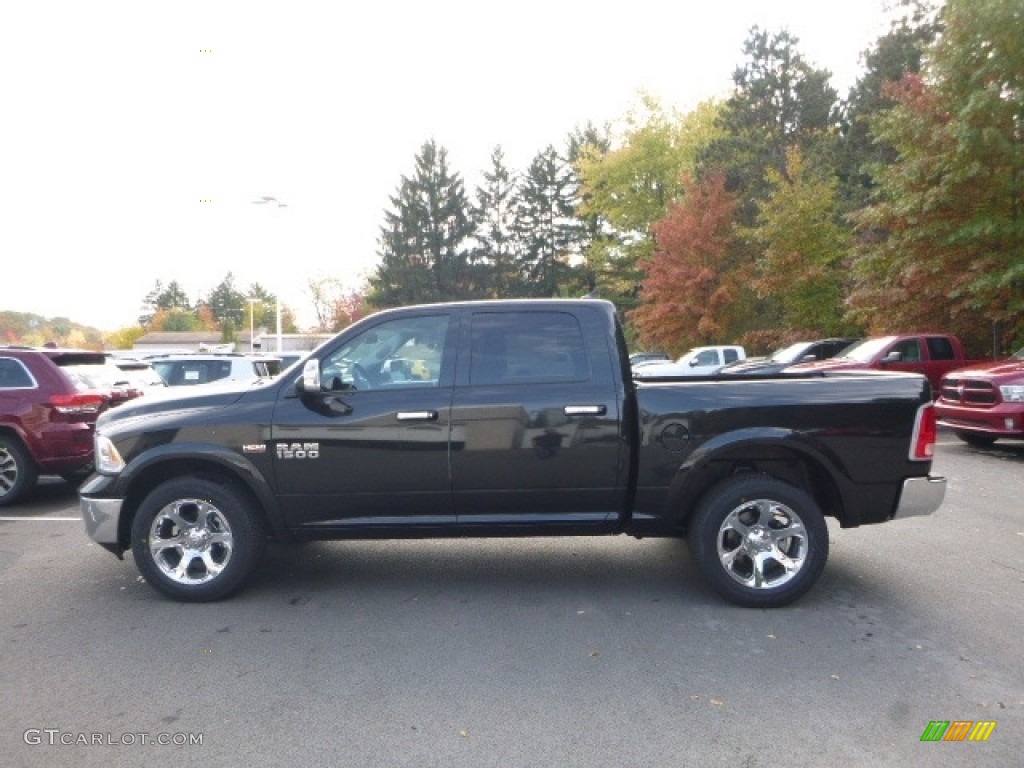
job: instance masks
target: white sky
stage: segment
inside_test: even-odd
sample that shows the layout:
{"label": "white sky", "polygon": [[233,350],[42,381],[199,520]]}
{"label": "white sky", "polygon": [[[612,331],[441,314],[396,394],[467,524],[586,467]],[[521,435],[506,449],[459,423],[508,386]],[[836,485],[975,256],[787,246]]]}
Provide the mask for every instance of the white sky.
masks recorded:
{"label": "white sky", "polygon": [[[627,0],[516,0],[378,0],[372,3],[317,0],[179,1],[34,0],[0,5],[0,309],[62,317],[107,331],[134,324],[154,282],[177,280],[193,299],[208,294],[230,271],[240,292],[257,281],[295,309],[302,327],[314,322],[307,281],[329,275],[355,284],[376,265],[377,234],[391,196],[425,140],[432,138],[448,150],[450,165],[473,187],[495,144],[503,146],[509,167],[520,171],[549,143],[561,149],[574,127],[620,121],[644,89],[684,112],[705,98],[727,95],[750,27],[791,31],[810,64],[830,70],[842,97],[861,71],[860,55],[886,29],[882,0]],[[278,197],[287,208],[251,204],[262,195]]]}

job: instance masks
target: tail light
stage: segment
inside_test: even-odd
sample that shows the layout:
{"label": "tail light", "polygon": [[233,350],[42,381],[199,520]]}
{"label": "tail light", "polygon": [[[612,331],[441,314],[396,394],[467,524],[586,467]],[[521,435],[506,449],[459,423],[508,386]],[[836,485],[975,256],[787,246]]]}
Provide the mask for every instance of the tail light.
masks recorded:
{"label": "tail light", "polygon": [[57,412],[66,415],[73,415],[97,413],[103,408],[106,398],[99,394],[89,393],[76,393],[72,394],[55,394],[50,397],[50,403]]}
{"label": "tail light", "polygon": [[933,459],[935,444],[937,440],[937,420],[934,406],[929,403],[920,407],[917,412],[913,432],[909,459],[913,461],[929,461]]}

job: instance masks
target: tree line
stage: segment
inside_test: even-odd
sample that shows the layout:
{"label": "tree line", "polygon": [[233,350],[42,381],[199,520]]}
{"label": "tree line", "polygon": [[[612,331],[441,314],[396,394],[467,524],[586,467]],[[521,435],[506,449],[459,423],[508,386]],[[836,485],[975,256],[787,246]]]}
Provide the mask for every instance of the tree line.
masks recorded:
{"label": "tree line", "polygon": [[1024,341],[1024,14],[1015,0],[949,0],[937,8],[926,0],[902,0],[890,28],[864,54],[864,73],[843,100],[830,84],[830,73],[807,62],[791,34],[751,28],[729,98],[710,101],[685,114],[665,109],[650,97],[626,117],[620,137],[607,126],[576,129],[559,148],[549,144],[521,173],[509,168],[498,145],[473,192],[450,166],[446,148],[426,140],[391,198],[378,239],[379,264],[370,278],[365,299],[373,307],[473,298],[601,295],[619,306],[635,345],[677,352],[695,344],[736,341],[761,351],[801,337],[941,329],[959,334],[975,354],[1001,353]]}

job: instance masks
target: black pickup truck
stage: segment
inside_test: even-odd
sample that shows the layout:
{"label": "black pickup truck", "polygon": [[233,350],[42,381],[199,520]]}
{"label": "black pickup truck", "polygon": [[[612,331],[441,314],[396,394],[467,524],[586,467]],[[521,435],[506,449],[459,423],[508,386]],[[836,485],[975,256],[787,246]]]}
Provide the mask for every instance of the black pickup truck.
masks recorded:
{"label": "black pickup truck", "polygon": [[596,299],[452,303],[387,310],[354,324],[280,376],[252,384],[145,397],[102,415],[96,433],[96,472],[79,489],[87,535],[120,557],[129,548],[150,585],[179,601],[220,599],[241,587],[257,565],[268,537],[283,541],[366,538],[477,537],[620,534],[686,538],[695,564],[712,587],[734,603],[756,607],[781,606],[803,595],[825,568],[829,540],[826,515],[845,528],[934,512],[944,497],[945,479],[929,475],[936,428],[929,383],[922,375],[869,372],[633,382],[624,338],[613,305]]}

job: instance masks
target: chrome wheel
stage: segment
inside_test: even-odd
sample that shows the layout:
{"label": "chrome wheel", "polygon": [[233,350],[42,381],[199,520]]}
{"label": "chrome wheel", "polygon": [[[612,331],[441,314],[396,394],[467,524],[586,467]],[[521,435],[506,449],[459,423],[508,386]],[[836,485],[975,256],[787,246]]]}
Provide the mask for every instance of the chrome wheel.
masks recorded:
{"label": "chrome wheel", "polygon": [[28,495],[35,486],[38,476],[36,466],[25,450],[16,439],[0,435],[0,507],[16,503]]}
{"label": "chrome wheel", "polygon": [[789,507],[779,502],[768,499],[758,499],[742,503],[730,512],[720,526],[717,539],[717,552],[721,565],[733,580],[746,587],[758,589],[774,588],[787,583],[797,575],[806,561],[808,549],[807,531],[799,516]]}
{"label": "chrome wheel", "polygon": [[199,499],[180,499],[162,508],[155,516],[150,528],[148,546],[153,562],[166,577],[179,584],[188,585],[202,584],[216,578],[230,562],[234,549],[234,539],[230,525],[222,512],[209,502]]}
{"label": "chrome wheel", "polygon": [[806,593],[821,575],[828,557],[828,529],[817,502],[808,493],[778,478],[750,472],[724,479],[705,494],[694,513],[688,532],[690,551],[697,568],[713,588],[732,602],[748,607],[771,608],[788,604]]}

